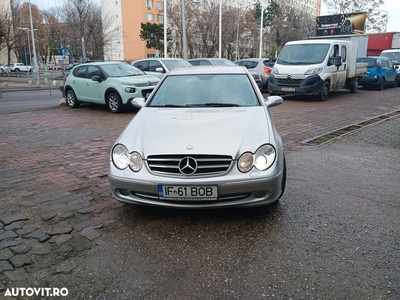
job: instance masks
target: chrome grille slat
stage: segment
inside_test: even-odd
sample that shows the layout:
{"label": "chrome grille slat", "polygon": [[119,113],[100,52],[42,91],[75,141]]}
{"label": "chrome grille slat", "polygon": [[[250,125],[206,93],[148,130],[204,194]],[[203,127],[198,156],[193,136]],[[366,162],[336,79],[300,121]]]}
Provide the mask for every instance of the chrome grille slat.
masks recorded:
{"label": "chrome grille slat", "polygon": [[187,157],[190,157],[196,160],[197,164],[197,171],[189,176],[198,175],[215,175],[224,174],[229,168],[232,162],[232,158],[230,156],[220,155],[191,155],[183,154],[181,155],[154,155],[147,157],[147,164],[150,170],[155,173],[168,175],[167,174],[186,176],[188,175],[183,175],[179,169],[179,164],[181,160]]}

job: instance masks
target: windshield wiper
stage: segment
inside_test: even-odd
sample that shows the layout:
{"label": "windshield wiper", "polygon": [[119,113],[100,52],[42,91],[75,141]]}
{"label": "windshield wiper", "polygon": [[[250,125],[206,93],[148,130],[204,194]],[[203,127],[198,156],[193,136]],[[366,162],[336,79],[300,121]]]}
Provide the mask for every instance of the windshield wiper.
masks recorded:
{"label": "windshield wiper", "polygon": [[201,106],[210,107],[240,107],[242,106],[234,103],[206,103],[203,105]]}

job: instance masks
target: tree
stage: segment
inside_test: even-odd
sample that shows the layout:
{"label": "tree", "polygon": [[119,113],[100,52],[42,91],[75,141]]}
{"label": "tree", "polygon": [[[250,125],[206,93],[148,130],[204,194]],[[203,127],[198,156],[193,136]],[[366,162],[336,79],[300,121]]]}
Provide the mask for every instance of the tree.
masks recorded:
{"label": "tree", "polygon": [[343,14],[348,13],[367,12],[367,17],[366,32],[381,32],[385,30],[388,19],[388,13],[377,9],[379,7],[384,4],[384,0],[325,0],[325,3],[328,9],[328,13],[333,14]]}
{"label": "tree", "polygon": [[[142,41],[147,41],[146,47],[149,49],[155,49],[161,51],[163,50],[164,46],[164,41],[163,43],[164,35],[164,28],[163,24],[160,24],[147,22],[145,23],[141,23],[140,37]],[[168,34],[167,36],[167,41],[168,39]]]}

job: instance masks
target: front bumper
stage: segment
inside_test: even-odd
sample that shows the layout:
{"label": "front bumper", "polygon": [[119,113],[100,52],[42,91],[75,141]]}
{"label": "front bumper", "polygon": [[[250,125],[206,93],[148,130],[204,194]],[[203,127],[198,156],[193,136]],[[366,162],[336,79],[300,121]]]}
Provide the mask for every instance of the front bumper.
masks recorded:
{"label": "front bumper", "polygon": [[[127,170],[122,171],[115,168],[111,161],[110,164],[110,170],[108,175],[112,191],[113,197],[120,202],[143,205],[175,208],[196,209],[260,206],[270,204],[278,200],[282,193],[283,163],[283,158],[273,164],[270,169],[262,172],[254,170],[244,174],[236,170],[236,166],[232,167],[226,174],[217,176],[191,178],[182,176],[178,177],[156,175],[149,172],[147,167],[143,166],[142,170],[138,173]],[[218,198],[215,200],[173,200],[159,199],[158,194],[158,185],[189,186],[217,186],[218,192]]]}
{"label": "front bumper", "polygon": [[323,85],[323,81],[319,75],[310,75],[305,78],[301,79],[290,78],[282,76],[278,76],[271,74],[268,81],[268,89],[270,93],[278,95],[292,94],[311,95],[318,95],[321,90]]}

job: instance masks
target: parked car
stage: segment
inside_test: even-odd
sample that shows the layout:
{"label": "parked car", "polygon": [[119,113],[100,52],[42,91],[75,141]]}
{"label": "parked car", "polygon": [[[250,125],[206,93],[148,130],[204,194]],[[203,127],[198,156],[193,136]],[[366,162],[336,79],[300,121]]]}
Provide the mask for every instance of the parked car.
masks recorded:
{"label": "parked car", "polygon": [[0,66],[0,72],[5,72],[9,71],[9,64],[8,63],[4,63],[4,64]]}
{"label": "parked car", "polygon": [[241,67],[229,66],[210,66],[175,69],[166,74],[147,100],[138,98],[132,100],[132,104],[140,109],[113,145],[110,155],[109,178],[113,195],[120,202],[164,207],[201,209],[208,208],[247,207],[267,205],[276,202],[284,193],[286,181],[286,168],[282,141],[274,126],[270,113],[268,108],[281,104],[283,100],[280,96],[271,96],[265,99],[247,70]]}
{"label": "parked car", "polygon": [[47,65],[49,70],[62,70],[62,65],[56,64],[49,64]]}
{"label": "parked car", "polygon": [[132,62],[132,65],[143,71],[147,74],[156,76],[161,78],[167,73],[176,68],[193,66],[188,62],[180,58],[148,58],[146,59],[142,59]]}
{"label": "parked car", "polygon": [[72,108],[78,108],[81,102],[88,102],[107,105],[111,112],[116,113],[121,112],[124,106],[131,106],[131,100],[137,97],[147,98],[159,81],[159,78],[151,75],[146,75],[145,73],[129,64],[118,62],[99,62],[95,63],[88,63],[77,66],[72,70],[66,79],[64,90],[66,97],[66,103]]}
{"label": "parked car", "polygon": [[360,85],[364,87],[371,87],[375,88],[379,90],[383,90],[385,86],[397,87],[398,81],[398,74],[397,72],[398,66],[395,66],[389,58],[381,56],[369,56],[367,57],[361,57],[357,58],[357,62],[368,63],[368,69],[367,74],[361,78]]}
{"label": "parked car", "polygon": [[28,66],[23,64],[24,63],[14,63],[10,65],[10,71],[13,72],[31,72],[32,70],[32,66]]}
{"label": "parked car", "polygon": [[[400,49],[389,49],[387,50],[383,50],[380,55],[388,58],[392,61],[394,65],[399,67],[400,69]],[[397,71],[398,77],[398,81],[397,85],[400,86],[400,71],[398,68]]]}
{"label": "parked car", "polygon": [[80,64],[78,63],[73,63],[69,64],[66,68],[65,66],[65,70],[71,70],[76,66]]}
{"label": "parked car", "polygon": [[[195,66],[219,65],[230,65],[234,66],[237,64],[235,64],[231,61],[225,58],[195,58],[193,59],[189,59],[188,62]],[[252,75],[258,86],[261,90],[262,83],[261,81],[261,77],[258,72],[252,71],[250,71],[251,76]]]}
{"label": "parked car", "polygon": [[241,59],[233,62],[237,65],[244,66],[250,71],[254,71],[258,73],[261,77],[262,85],[262,89],[268,89],[268,80],[271,73],[273,69],[273,65],[274,63],[271,58],[271,60],[267,58],[248,58],[244,59]]}

